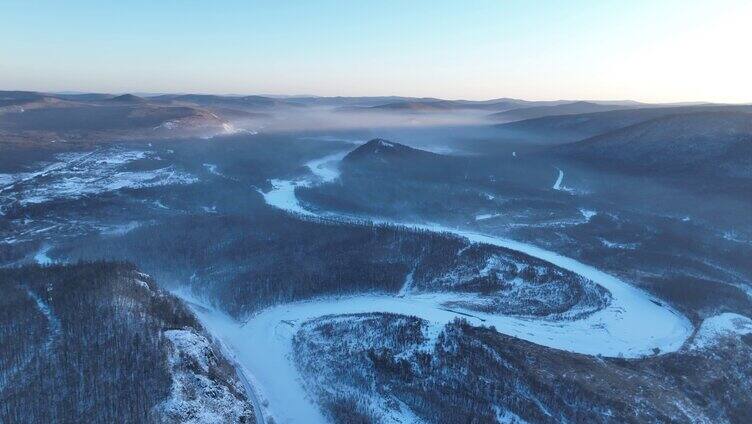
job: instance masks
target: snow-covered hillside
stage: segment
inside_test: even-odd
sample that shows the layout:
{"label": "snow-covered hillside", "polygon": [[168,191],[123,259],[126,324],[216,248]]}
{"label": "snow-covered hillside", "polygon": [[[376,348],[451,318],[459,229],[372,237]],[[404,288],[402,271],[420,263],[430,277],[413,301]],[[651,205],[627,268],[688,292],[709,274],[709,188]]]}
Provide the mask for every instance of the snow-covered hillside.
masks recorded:
{"label": "snow-covered hillside", "polygon": [[145,170],[129,170],[129,164],[141,160],[149,159],[159,162],[158,156],[153,152],[145,150],[132,150],[121,148],[112,148],[79,153],[68,153],[58,155],[53,163],[44,166],[39,169],[15,174],[0,174],[0,192],[3,196],[0,202],[0,210],[7,208],[15,203],[24,206],[62,199],[75,199],[80,197],[131,188],[139,188],[179,184],[190,184],[198,181],[194,176],[171,165]]}
{"label": "snow-covered hillside", "polygon": [[188,309],[174,297],[158,289],[153,280],[130,265],[110,263],[82,264],[61,266],[0,269],[0,289],[4,295],[0,305],[0,384],[0,423],[82,422],[144,422],[210,424],[219,422],[254,423],[254,410],[234,369]]}

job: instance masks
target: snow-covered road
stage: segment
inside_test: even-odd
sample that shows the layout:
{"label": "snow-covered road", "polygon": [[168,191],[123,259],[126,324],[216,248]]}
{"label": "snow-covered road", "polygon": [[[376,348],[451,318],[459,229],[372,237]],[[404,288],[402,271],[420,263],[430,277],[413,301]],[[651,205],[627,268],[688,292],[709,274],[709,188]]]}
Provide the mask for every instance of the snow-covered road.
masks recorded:
{"label": "snow-covered road", "polygon": [[[213,309],[196,310],[205,326],[233,350],[239,363],[250,373],[267,409],[264,415],[272,416],[279,423],[303,422],[308,423],[325,422],[318,408],[308,397],[292,359],[292,339],[300,323],[323,315],[371,312],[390,312],[417,316],[429,322],[429,336],[434,337],[446,323],[459,316],[479,325],[494,326],[497,331],[545,346],[590,355],[635,357],[678,350],[694,330],[688,319],[649,295],[617,278],[578,261],[525,243],[465,230],[436,225],[380,221],[405,227],[453,234],[475,243],[485,243],[518,251],[579,274],[611,291],[612,301],[609,306],[583,319],[558,321],[511,316],[485,314],[472,311],[451,311],[442,306],[445,302],[456,299],[457,295],[449,293],[396,296],[380,296],[368,295],[318,299],[267,308],[241,324]],[[328,214],[322,216],[304,208],[295,195],[295,187],[334,181],[337,177],[337,162],[345,154],[338,154],[307,163],[316,178],[293,181],[274,180],[272,191],[263,194],[268,204],[303,216],[348,221],[350,217]],[[560,171],[558,186],[564,174]]]}
{"label": "snow-covered road", "polygon": [[46,302],[31,289],[27,288],[26,290],[28,295],[35,303],[41,314],[47,319],[49,327],[49,334],[45,346],[45,350],[49,350],[62,331],[62,326],[60,321]]}
{"label": "snow-covered road", "polygon": [[562,190],[562,183],[564,175],[564,173],[561,169],[557,168],[558,174],[556,181],[552,187],[555,190]]}

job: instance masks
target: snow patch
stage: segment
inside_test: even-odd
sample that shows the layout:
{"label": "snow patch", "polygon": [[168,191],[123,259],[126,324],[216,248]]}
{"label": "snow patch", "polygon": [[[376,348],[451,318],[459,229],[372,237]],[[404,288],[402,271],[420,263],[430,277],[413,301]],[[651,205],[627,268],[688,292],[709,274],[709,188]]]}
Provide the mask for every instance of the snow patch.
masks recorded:
{"label": "snow patch", "polygon": [[409,294],[412,290],[413,284],[414,282],[413,277],[414,273],[414,269],[407,274],[405,281],[402,287],[398,293],[398,297],[403,297]]}
{"label": "snow patch", "polygon": [[734,313],[723,313],[712,317],[706,318],[701,325],[694,338],[690,347],[694,349],[703,349],[715,345],[724,337],[733,337],[752,333],[752,319],[745,316]]}
{"label": "snow patch", "polygon": [[56,157],[58,161],[37,171],[16,174],[9,178],[4,176],[5,186],[0,187],[0,193],[9,192],[0,199],[0,204],[9,205],[16,202],[22,206],[37,204],[60,199],[72,199],[130,188],[142,188],[167,185],[191,184],[197,181],[192,175],[178,170],[172,166],[146,171],[128,171],[126,165],[134,161],[155,156],[154,152],[127,150],[113,148],[84,153],[62,154]]}
{"label": "snow patch", "polygon": [[528,422],[512,412],[504,408],[498,406],[494,406],[496,417],[499,424],[528,424]]}
{"label": "snow patch", "polygon": [[150,290],[150,288],[147,282],[144,281],[139,279],[135,279],[137,280],[134,280],[137,285],[148,290]]}
{"label": "snow patch", "polygon": [[587,222],[589,222],[597,213],[596,211],[584,209],[579,209],[580,213],[582,214],[586,221]]}
{"label": "snow patch", "polygon": [[558,176],[552,188],[555,190],[562,190],[562,183],[564,175],[564,173],[561,169],[557,168],[556,168],[558,172]]}
{"label": "snow patch", "polygon": [[45,243],[36,253],[34,257],[35,262],[41,265],[50,265],[55,263],[55,260],[49,257],[47,253],[51,250],[52,246]]}
{"label": "snow patch", "polygon": [[639,243],[622,243],[614,242],[607,240],[603,238],[599,238],[600,241],[605,247],[615,249],[633,250],[639,247]]}
{"label": "snow patch", "polygon": [[169,210],[169,207],[163,204],[161,200],[155,200],[153,203],[156,207],[160,209]]}
{"label": "snow patch", "polygon": [[579,190],[564,186],[563,183],[564,173],[560,168],[556,168],[558,175],[552,187],[553,190],[562,191],[572,195],[577,194],[584,194],[588,192],[584,190]]}
{"label": "snow patch", "polygon": [[158,130],[162,129],[171,130],[177,129],[180,125],[180,122],[176,120],[169,120],[171,121],[166,121],[158,125],[153,128],[154,130]]}
{"label": "snow patch", "polygon": [[498,217],[503,215],[500,213],[493,213],[489,214],[480,214],[475,216],[475,220],[477,221],[481,221],[490,219]]}
{"label": "snow patch", "polygon": [[204,163],[203,166],[209,173],[219,176],[221,176],[221,175],[218,171],[218,167],[216,164]]}
{"label": "snow patch", "polygon": [[169,330],[164,332],[164,336],[170,343],[168,362],[173,381],[170,397],[157,407],[170,421],[195,424],[210,424],[222,422],[240,422],[240,417],[247,417],[250,412],[246,403],[234,395],[229,388],[218,383],[211,378],[211,368],[217,365],[217,358],[210,342],[203,336],[189,329],[182,330]]}
{"label": "snow patch", "polygon": [[741,235],[734,230],[728,230],[730,231],[725,231],[723,234],[723,238],[726,240],[738,243],[747,244],[752,244],[752,240],[748,240],[744,239]]}
{"label": "snow patch", "polygon": [[[222,125],[223,131],[222,135],[248,134],[249,135],[257,135],[259,131],[242,128],[236,127],[230,123],[223,123]],[[213,136],[207,138],[214,138]]]}
{"label": "snow patch", "polygon": [[14,182],[16,177],[14,174],[4,174],[0,173],[0,186],[6,186]]}
{"label": "snow patch", "polygon": [[137,221],[130,221],[130,222],[122,224],[103,227],[100,227],[100,234],[110,236],[117,236],[126,234],[131,231],[139,227],[140,223]]}

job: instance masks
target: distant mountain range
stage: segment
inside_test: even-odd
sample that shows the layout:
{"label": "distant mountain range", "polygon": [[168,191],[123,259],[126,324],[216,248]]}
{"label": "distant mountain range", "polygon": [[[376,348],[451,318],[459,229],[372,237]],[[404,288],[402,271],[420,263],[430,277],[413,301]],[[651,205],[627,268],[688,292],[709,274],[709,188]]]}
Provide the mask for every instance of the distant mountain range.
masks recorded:
{"label": "distant mountain range", "polygon": [[[728,111],[751,112],[752,105],[650,105],[629,101],[531,101],[509,98],[503,98],[480,101],[390,96],[374,97],[312,97],[228,96],[197,94],[164,94],[145,97],[133,94],[71,93],[55,94],[24,91],[0,91],[0,135],[4,143],[47,143],[58,140],[93,143],[101,141],[201,137],[235,133],[246,128],[251,132],[281,123],[283,129],[290,116],[310,112],[311,126],[319,125],[321,115],[333,112],[324,119],[369,128],[385,127],[397,122],[401,125],[441,125],[448,119],[464,124],[467,120],[491,134],[492,139],[513,141],[518,144],[561,144],[583,140],[653,119],[671,115],[701,112]],[[350,121],[337,113],[372,114],[368,119]],[[499,121],[514,121],[495,125],[484,124]],[[399,121],[394,118],[409,117]]]}
{"label": "distant mountain range", "polygon": [[561,104],[562,101],[551,101],[536,102],[517,99],[500,99],[484,101],[452,100],[430,99],[402,99],[398,98],[384,103],[370,105],[350,105],[339,108],[338,111],[343,112],[395,112],[418,113],[446,112],[466,110],[471,111],[504,111],[532,105],[544,105],[549,106]]}
{"label": "distant mountain range", "polygon": [[231,127],[229,121],[212,111],[197,105],[181,104],[127,94],[117,96],[94,94],[89,95],[79,94],[53,95],[29,92],[0,92],[0,134],[5,142],[29,142],[33,143],[68,142],[95,142],[116,140],[154,139],[199,136],[209,136],[225,132]]}
{"label": "distant mountain range", "polygon": [[210,95],[184,94],[186,95],[162,95],[149,98],[149,100],[159,103],[170,103],[187,104],[195,106],[212,107],[231,107],[240,108],[246,110],[251,109],[255,110],[282,107],[298,107],[302,105],[292,100],[280,99],[261,96],[247,96],[237,97]]}

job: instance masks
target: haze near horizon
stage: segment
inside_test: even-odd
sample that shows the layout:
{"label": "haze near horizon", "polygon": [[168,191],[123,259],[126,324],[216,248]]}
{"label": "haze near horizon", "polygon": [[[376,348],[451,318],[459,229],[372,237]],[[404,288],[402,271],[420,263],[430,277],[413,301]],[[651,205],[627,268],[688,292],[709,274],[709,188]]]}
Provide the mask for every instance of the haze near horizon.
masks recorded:
{"label": "haze near horizon", "polygon": [[5,23],[0,29],[0,88],[10,90],[105,92],[170,92],[347,96],[392,95],[457,99],[522,98],[534,100],[553,99],[633,100],[649,102],[709,101],[738,103],[752,101],[752,86],[746,82],[752,71],[752,58],[744,52],[752,30],[745,22],[752,14],[752,3],[735,0],[713,2],[583,1],[565,2],[481,1],[466,5],[448,1],[376,2],[367,4],[335,1],[312,2],[228,1],[217,3],[164,1],[157,3],[138,1],[126,5],[114,2],[75,1],[63,3],[45,0],[37,2],[9,1],[0,6]]}

